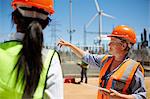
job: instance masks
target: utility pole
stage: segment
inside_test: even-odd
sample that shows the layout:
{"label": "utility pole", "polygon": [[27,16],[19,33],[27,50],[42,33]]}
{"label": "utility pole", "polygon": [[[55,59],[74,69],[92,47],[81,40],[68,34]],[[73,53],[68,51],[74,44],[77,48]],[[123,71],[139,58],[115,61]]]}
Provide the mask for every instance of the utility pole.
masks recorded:
{"label": "utility pole", "polygon": [[69,29],[70,39],[70,43],[72,43],[72,0],[69,0],[70,6],[70,11],[69,24]]}
{"label": "utility pole", "polygon": [[83,37],[84,41],[84,46],[86,46],[86,25],[84,25],[84,33]]}
{"label": "utility pole", "polygon": [[[69,29],[70,39],[70,43],[72,43],[72,33],[76,31],[73,29],[72,28],[72,0],[69,0],[70,7],[70,11],[69,15],[70,13],[69,18]],[[71,48],[70,50],[70,54],[71,58],[70,57],[71,61],[73,60],[72,57],[73,57],[71,52]]]}

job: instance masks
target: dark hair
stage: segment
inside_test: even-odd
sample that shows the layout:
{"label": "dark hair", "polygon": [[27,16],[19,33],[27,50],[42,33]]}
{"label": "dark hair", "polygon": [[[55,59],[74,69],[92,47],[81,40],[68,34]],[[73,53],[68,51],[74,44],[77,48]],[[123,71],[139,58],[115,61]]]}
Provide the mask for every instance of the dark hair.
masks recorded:
{"label": "dark hair", "polygon": [[20,74],[21,70],[23,70],[23,76],[22,81],[24,85],[25,83],[24,95],[23,93],[23,98],[32,98],[35,91],[38,85],[39,79],[40,79],[40,75],[42,71],[43,66],[42,61],[42,55],[41,53],[43,45],[43,34],[42,30],[48,25],[50,20],[49,17],[45,20],[40,19],[36,18],[23,17],[17,9],[13,12],[12,13],[12,20],[17,26],[17,32],[20,32],[25,34],[25,35],[22,41],[23,47],[20,52],[19,54],[19,58],[14,68],[15,69],[17,69],[17,78],[16,83],[18,79]]}

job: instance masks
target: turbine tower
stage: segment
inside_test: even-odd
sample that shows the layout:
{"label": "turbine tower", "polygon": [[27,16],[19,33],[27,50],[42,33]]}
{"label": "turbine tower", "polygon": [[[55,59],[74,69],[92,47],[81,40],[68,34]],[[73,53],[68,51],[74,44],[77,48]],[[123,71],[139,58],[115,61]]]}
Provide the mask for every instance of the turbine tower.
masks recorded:
{"label": "turbine tower", "polygon": [[[85,27],[85,32],[87,31],[86,30],[89,26],[95,19],[98,15],[99,21],[99,32],[98,30],[99,34],[99,46],[101,46],[101,41],[102,27],[102,16],[105,16],[112,19],[116,18],[108,14],[104,13],[105,12],[101,9],[100,8],[99,3],[98,5],[98,0],[95,0],[95,4],[96,6],[97,12],[85,26],[84,29]],[[85,33],[85,37],[86,37],[86,33]],[[87,38],[85,38],[85,39],[86,39]],[[86,41],[85,42],[86,44]]]}
{"label": "turbine tower", "polygon": [[75,29],[72,29],[72,0],[69,0],[69,5],[70,3],[69,8],[70,6],[69,19],[69,29],[70,39],[70,43],[72,43],[72,33],[75,32]]}

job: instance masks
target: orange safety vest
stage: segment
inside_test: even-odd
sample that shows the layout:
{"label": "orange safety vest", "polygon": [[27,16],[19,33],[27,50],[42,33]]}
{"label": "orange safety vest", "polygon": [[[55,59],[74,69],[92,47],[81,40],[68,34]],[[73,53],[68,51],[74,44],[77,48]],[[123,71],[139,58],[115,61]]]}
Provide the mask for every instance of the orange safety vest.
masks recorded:
{"label": "orange safety vest", "polygon": [[[106,85],[106,89],[110,90],[112,88],[112,89],[116,88],[119,89],[121,93],[126,94],[128,93],[126,92],[129,86],[136,71],[138,67],[139,67],[141,71],[143,74],[144,76],[144,70],[142,66],[140,65],[141,64],[131,59],[126,59],[116,71],[112,74],[108,80]],[[101,70],[99,74],[99,85],[100,87],[104,87],[104,82],[106,81],[102,80],[102,78],[105,74],[111,64],[113,60],[113,57],[109,57],[107,54],[101,61],[102,65],[103,63]],[[104,95],[99,92],[101,91],[98,91],[98,94],[97,99],[110,99],[109,96]],[[120,83],[116,83],[114,86],[114,82],[122,82],[119,84]],[[115,87],[113,88],[111,87]]]}

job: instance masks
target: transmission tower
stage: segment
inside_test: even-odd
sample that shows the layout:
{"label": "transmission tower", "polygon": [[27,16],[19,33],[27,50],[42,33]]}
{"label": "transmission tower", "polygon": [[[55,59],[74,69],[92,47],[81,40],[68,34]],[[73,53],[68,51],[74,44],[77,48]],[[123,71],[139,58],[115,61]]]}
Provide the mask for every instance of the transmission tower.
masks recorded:
{"label": "transmission tower", "polygon": [[50,28],[51,34],[49,35],[50,39],[50,46],[55,46],[56,45],[57,33],[59,30],[57,28],[58,25],[60,25],[57,21],[53,20],[50,24]]}

